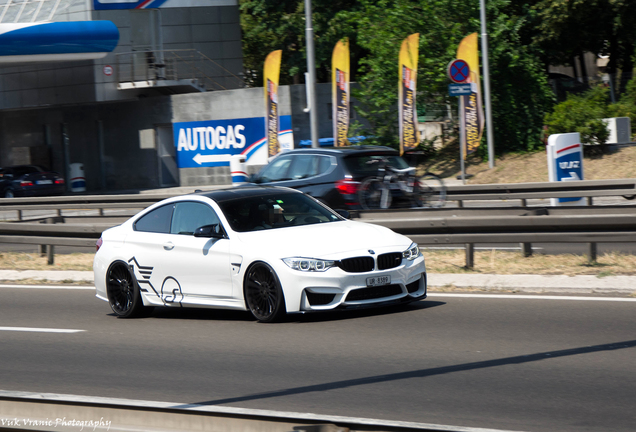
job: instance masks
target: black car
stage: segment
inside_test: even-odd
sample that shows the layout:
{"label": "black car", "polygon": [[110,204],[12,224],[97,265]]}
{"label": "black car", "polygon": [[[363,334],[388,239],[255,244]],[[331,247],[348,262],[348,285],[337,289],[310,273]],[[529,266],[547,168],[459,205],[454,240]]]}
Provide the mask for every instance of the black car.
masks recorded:
{"label": "black car", "polygon": [[22,165],[16,166],[0,168],[0,196],[7,198],[58,195],[64,194],[65,190],[65,181],[58,173],[46,171],[39,167],[34,165]]}
{"label": "black car", "polygon": [[277,156],[257,174],[251,177],[251,182],[259,184],[273,184],[297,189],[323,202],[332,208],[349,210],[354,209],[359,209],[358,189],[362,180],[377,173],[378,164],[368,162],[377,159],[386,159],[391,166],[400,169],[409,168],[408,164],[393,148],[378,146],[351,146],[347,147],[334,147],[315,149],[296,149],[281,153]]}

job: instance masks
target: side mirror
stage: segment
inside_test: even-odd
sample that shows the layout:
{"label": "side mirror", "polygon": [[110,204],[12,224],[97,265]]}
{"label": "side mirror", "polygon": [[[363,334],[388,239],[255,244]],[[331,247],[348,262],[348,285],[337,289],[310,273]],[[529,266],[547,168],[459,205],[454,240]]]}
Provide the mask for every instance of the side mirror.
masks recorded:
{"label": "side mirror", "polygon": [[262,183],[262,181],[258,175],[259,174],[250,174],[247,181],[250,183],[258,184]]}
{"label": "side mirror", "polygon": [[335,212],[341,216],[346,219],[350,219],[350,215],[349,211],[341,209],[335,209]]}
{"label": "side mirror", "polygon": [[225,238],[225,234],[223,230],[219,224],[210,224],[212,225],[207,225],[197,228],[194,233],[194,237],[211,238],[219,238],[217,239]]}

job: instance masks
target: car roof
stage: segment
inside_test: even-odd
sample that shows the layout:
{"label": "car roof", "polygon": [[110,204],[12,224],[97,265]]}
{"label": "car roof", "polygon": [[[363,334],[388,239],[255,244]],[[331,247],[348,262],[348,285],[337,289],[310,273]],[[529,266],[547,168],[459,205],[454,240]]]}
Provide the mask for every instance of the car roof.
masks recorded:
{"label": "car roof", "polygon": [[293,154],[304,154],[308,153],[317,154],[341,154],[345,156],[356,154],[380,153],[393,154],[398,154],[397,150],[390,147],[382,146],[361,145],[359,146],[329,147],[294,149],[279,153],[277,156]]}
{"label": "car roof", "polygon": [[292,189],[283,187],[250,185],[246,185],[227,188],[210,191],[200,192],[194,193],[197,195],[203,196],[211,199],[218,203],[257,196],[261,196],[265,197],[269,196],[278,195],[278,196],[282,193],[298,193],[302,194],[302,192]]}

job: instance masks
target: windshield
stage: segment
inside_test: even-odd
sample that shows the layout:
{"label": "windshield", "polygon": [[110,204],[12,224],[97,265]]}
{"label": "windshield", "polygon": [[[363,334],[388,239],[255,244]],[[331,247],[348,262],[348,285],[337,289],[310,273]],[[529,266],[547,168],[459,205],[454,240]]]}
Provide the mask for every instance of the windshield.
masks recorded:
{"label": "windshield", "polygon": [[245,232],[324,223],[343,220],[340,216],[305,195],[300,193],[276,192],[256,196],[222,201],[218,203],[226,217],[232,229],[238,232]]}

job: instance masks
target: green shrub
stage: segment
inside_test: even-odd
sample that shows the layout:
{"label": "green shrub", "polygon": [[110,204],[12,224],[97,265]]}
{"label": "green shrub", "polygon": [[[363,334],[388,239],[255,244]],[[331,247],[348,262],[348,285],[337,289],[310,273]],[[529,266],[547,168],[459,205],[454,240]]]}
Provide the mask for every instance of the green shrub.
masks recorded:
{"label": "green shrub", "polygon": [[597,86],[580,95],[572,95],[568,96],[567,100],[556,105],[552,113],[546,115],[545,120],[549,134],[569,133],[578,132],[581,137],[581,142],[589,144],[605,144],[609,136],[609,132],[606,125],[601,119],[608,117],[609,110],[608,95],[608,91],[605,87]]}

